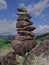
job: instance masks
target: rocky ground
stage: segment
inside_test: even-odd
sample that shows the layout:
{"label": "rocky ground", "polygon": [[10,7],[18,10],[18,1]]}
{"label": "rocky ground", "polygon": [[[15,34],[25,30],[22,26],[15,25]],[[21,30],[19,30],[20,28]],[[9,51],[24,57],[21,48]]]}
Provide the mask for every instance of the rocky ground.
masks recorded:
{"label": "rocky ground", "polygon": [[[17,58],[16,56],[18,63],[19,61],[19,65],[49,65],[49,40],[44,40],[46,41],[43,41],[39,44],[33,49],[31,50],[33,51],[30,51],[29,55],[24,56],[26,57],[22,57],[18,55],[17,54]],[[14,50],[11,48],[7,48],[9,49],[0,49],[0,57],[4,56],[10,52]]]}
{"label": "rocky ground", "polygon": [[24,62],[23,65],[34,65],[32,64],[37,65],[49,65],[49,40],[45,40],[43,41],[39,44],[33,49],[32,50]]}
{"label": "rocky ground", "polygon": [[4,48],[6,49],[2,48],[4,49],[0,49],[0,56],[4,56],[9,53],[12,49],[11,47],[9,48]]}

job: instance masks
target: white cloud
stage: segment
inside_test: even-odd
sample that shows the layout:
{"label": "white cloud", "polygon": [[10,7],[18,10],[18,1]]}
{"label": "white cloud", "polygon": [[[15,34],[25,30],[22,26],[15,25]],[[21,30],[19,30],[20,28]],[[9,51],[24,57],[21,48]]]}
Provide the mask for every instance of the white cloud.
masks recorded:
{"label": "white cloud", "polygon": [[49,7],[49,4],[46,6]]}
{"label": "white cloud", "polygon": [[42,21],[46,21],[46,18],[44,14],[43,13],[40,17],[40,18]]}
{"label": "white cloud", "polygon": [[49,26],[47,25],[43,25],[45,26],[39,25],[41,26],[37,27],[35,31],[34,32],[34,33],[40,35],[38,34],[42,34],[49,33]]}
{"label": "white cloud", "polygon": [[43,22],[47,21],[46,20],[46,18],[43,18]]}
{"label": "white cloud", "polygon": [[15,21],[4,19],[5,20],[0,20],[0,34],[6,33],[7,34],[16,34],[16,21]]}
{"label": "white cloud", "polygon": [[46,7],[49,6],[48,4],[49,0],[40,0],[38,3],[34,4],[30,4],[27,6],[23,4],[22,6],[23,6],[29,11],[27,12],[32,12],[35,16],[39,16]]}
{"label": "white cloud", "polygon": [[26,4],[22,3],[18,5],[21,7],[25,7],[25,5]]}
{"label": "white cloud", "polygon": [[4,0],[0,0],[0,11],[2,9],[6,9],[7,7],[7,2]]}
{"label": "white cloud", "polygon": [[44,13],[40,18],[41,19],[45,18],[45,17]]}

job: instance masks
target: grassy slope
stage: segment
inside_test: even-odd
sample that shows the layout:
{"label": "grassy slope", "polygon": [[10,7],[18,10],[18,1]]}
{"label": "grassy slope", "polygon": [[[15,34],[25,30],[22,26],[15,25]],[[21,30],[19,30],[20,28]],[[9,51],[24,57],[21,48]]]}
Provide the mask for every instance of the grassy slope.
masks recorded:
{"label": "grassy slope", "polygon": [[4,56],[5,55],[12,50],[11,45],[11,41],[12,41],[11,37],[7,38],[9,37],[0,37],[0,56]]}
{"label": "grassy slope", "polygon": [[35,37],[37,38],[34,39],[38,40],[42,40],[49,39],[49,33],[45,34]]}
{"label": "grassy slope", "polygon": [[11,42],[13,38],[9,37],[0,37],[0,48],[9,48],[11,46]]}

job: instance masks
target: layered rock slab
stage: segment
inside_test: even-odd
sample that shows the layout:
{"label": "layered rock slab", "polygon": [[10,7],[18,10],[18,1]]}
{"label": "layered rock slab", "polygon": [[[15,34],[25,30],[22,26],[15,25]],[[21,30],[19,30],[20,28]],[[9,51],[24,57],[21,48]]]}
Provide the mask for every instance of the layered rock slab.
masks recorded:
{"label": "layered rock slab", "polygon": [[30,21],[18,21],[16,24],[16,28],[22,28],[26,26],[28,26],[34,24]]}
{"label": "layered rock slab", "polygon": [[18,27],[17,31],[32,31],[36,29],[35,27],[29,26],[25,26],[27,27],[19,28]]}

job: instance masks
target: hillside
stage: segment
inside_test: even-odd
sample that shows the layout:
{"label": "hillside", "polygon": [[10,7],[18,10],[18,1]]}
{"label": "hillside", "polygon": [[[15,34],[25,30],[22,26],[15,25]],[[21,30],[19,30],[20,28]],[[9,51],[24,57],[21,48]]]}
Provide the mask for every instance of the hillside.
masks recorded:
{"label": "hillside", "polygon": [[14,38],[14,36],[1,36],[0,39],[0,48],[7,48],[11,46],[11,42]]}
{"label": "hillside", "polygon": [[35,39],[38,40],[42,40],[49,39],[49,33],[48,33],[38,36],[37,35]]}

